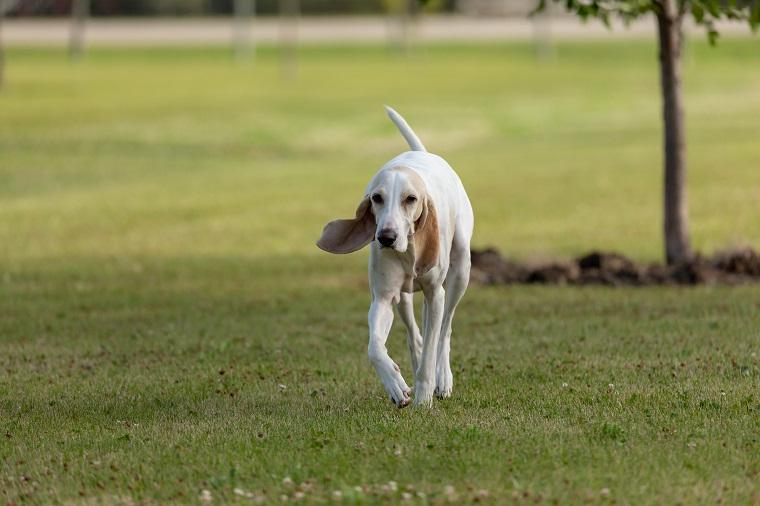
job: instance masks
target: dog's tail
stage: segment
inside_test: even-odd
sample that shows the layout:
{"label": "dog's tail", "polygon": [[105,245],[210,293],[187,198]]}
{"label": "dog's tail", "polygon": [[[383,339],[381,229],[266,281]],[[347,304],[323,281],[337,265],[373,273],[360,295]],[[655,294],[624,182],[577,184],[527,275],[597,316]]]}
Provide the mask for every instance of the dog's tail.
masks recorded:
{"label": "dog's tail", "polygon": [[427,151],[423,144],[402,116],[393,109],[386,105],[385,108],[389,117],[396,126],[409,145],[412,151]]}

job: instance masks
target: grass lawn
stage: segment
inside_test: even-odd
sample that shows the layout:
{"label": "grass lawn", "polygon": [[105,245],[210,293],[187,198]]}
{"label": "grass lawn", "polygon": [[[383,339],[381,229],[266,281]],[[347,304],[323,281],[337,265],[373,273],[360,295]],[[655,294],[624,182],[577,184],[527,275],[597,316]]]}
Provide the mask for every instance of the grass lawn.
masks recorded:
{"label": "grass lawn", "polygon": [[[325,221],[351,214],[370,175],[405,146],[380,107],[388,102],[406,116],[430,149],[446,157],[461,174],[476,209],[476,246],[494,245],[515,257],[572,255],[597,247],[620,250],[639,260],[660,259],[660,138],[655,49],[649,42],[561,43],[554,61],[537,62],[529,45],[430,46],[404,58],[377,47],[304,49],[297,82],[281,83],[275,50],[263,47],[255,64],[241,64],[219,49],[94,50],[79,64],[69,64],[61,50],[15,48],[7,55],[7,82],[0,95],[0,502],[11,504],[199,503],[204,490],[214,503],[293,500],[355,504],[409,500],[419,503],[460,502],[686,504],[760,502],[760,288],[624,289],[523,287],[470,289],[458,311],[452,345],[455,395],[427,410],[393,409],[366,358],[366,252],[345,257],[327,256],[313,245]],[[706,251],[740,242],[760,247],[760,121],[760,56],[755,39],[731,39],[712,49],[701,39],[689,44],[686,66],[692,232],[696,247]],[[401,324],[390,338],[391,353],[411,380]]]}

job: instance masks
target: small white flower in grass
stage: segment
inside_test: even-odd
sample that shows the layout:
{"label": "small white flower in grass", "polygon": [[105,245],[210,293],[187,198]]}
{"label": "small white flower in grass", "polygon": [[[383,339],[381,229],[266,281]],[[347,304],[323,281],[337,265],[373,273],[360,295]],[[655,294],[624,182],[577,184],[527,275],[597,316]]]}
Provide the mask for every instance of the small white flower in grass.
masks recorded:
{"label": "small white flower in grass", "polygon": [[692,441],[691,441],[687,443],[687,446],[690,448],[696,448],[697,446],[696,442]]}
{"label": "small white flower in grass", "polygon": [[200,495],[200,501],[205,504],[210,504],[213,500],[211,492],[209,490],[203,489]]}
{"label": "small white flower in grass", "polygon": [[401,495],[402,500],[405,501],[409,501],[413,498],[412,494],[407,492],[403,492]]}
{"label": "small white flower in grass", "polygon": [[336,500],[340,500],[342,497],[342,491],[340,490],[334,490],[332,493],[332,498]]}
{"label": "small white flower in grass", "polygon": [[303,499],[305,496],[305,494],[304,493],[300,491],[296,491],[293,495],[293,497],[294,499],[299,501]]}
{"label": "small white flower in grass", "polygon": [[279,384],[277,385],[279,389],[283,391],[287,389],[287,386],[284,384]]}
{"label": "small white flower in grass", "polygon": [[401,447],[395,447],[394,451],[394,455],[397,456],[397,457],[402,455],[402,451]]}
{"label": "small white flower in grass", "polygon": [[610,383],[609,385],[608,383],[608,388],[610,389],[614,389],[615,387],[616,386],[612,383]]}
{"label": "small white flower in grass", "polygon": [[234,494],[240,496],[248,498],[253,498],[254,494],[251,492],[247,492],[244,490],[240,488],[235,488],[233,491]]}
{"label": "small white flower in grass", "polygon": [[354,489],[356,492],[360,494],[363,493],[363,488],[359,486],[355,486]]}
{"label": "small white flower in grass", "polygon": [[561,386],[563,387],[561,388],[568,388],[568,386],[569,386],[567,382],[563,382]]}
{"label": "small white flower in grass", "polygon": [[293,480],[288,476],[287,476],[283,478],[282,483],[284,486],[289,487],[293,486]]}
{"label": "small white flower in grass", "polygon": [[393,481],[389,481],[388,484],[389,488],[394,492],[398,490],[398,487],[397,482]]}
{"label": "small white flower in grass", "polygon": [[610,495],[610,489],[606,487],[600,490],[600,495],[605,496],[605,497]]}
{"label": "small white flower in grass", "polygon": [[719,392],[721,393],[721,396],[726,396],[726,392],[724,391]]}

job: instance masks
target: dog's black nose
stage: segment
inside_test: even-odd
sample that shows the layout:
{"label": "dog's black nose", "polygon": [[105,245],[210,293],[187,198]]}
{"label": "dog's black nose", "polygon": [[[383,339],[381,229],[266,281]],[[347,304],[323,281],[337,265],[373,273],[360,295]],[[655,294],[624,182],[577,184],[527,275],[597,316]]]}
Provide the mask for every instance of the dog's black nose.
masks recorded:
{"label": "dog's black nose", "polygon": [[383,230],[379,233],[377,238],[380,244],[384,247],[389,247],[393,245],[397,237],[397,235],[394,231],[390,230]]}

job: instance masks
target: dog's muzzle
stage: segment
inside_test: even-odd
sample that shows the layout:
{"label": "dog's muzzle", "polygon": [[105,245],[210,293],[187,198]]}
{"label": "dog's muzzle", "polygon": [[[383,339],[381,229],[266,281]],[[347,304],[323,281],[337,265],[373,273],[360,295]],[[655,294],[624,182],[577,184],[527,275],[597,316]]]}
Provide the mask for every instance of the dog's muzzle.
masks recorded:
{"label": "dog's muzzle", "polygon": [[397,233],[391,230],[382,230],[377,236],[378,241],[382,247],[392,247],[397,239]]}

